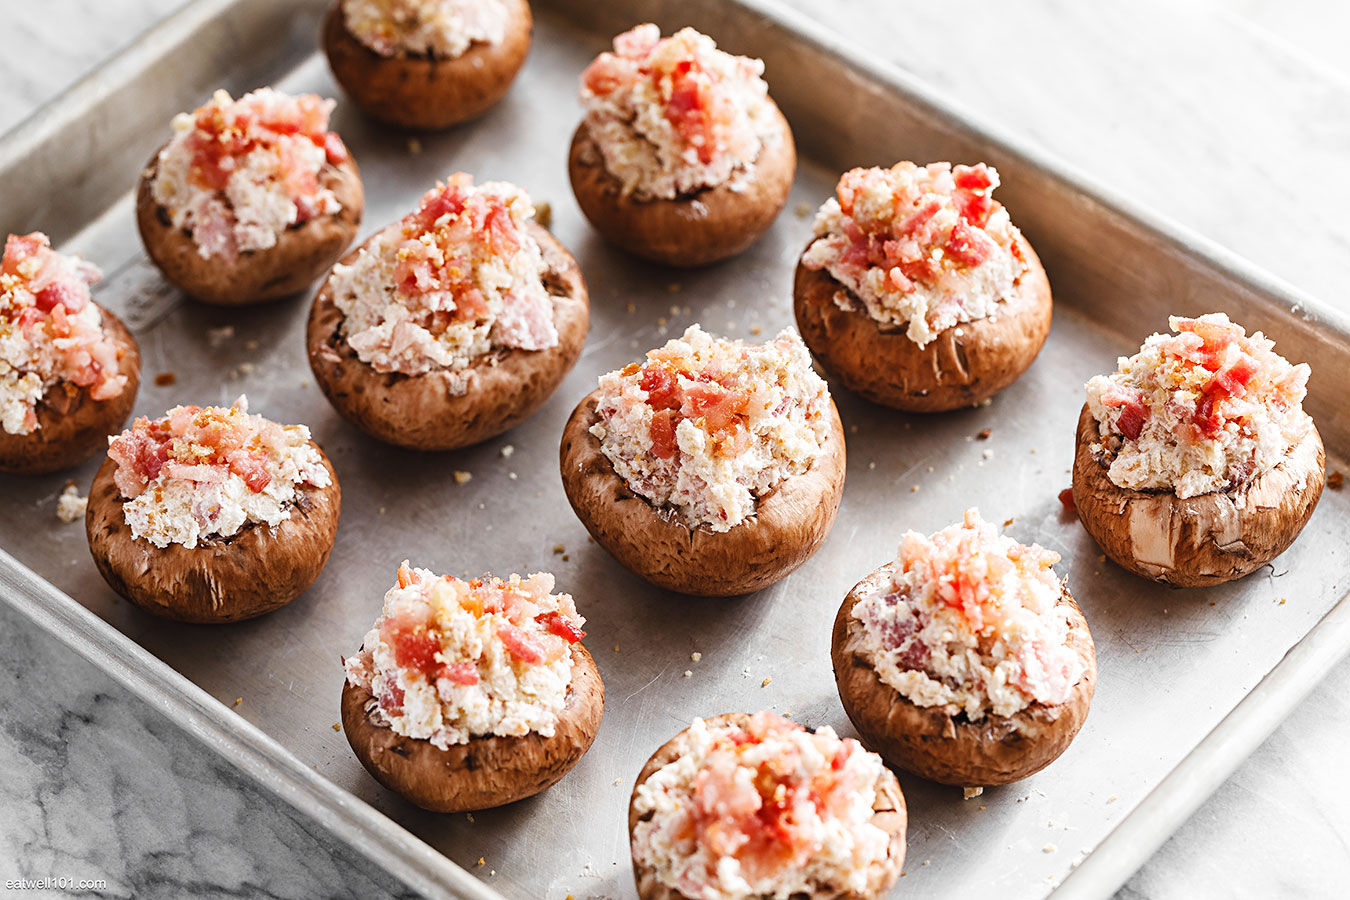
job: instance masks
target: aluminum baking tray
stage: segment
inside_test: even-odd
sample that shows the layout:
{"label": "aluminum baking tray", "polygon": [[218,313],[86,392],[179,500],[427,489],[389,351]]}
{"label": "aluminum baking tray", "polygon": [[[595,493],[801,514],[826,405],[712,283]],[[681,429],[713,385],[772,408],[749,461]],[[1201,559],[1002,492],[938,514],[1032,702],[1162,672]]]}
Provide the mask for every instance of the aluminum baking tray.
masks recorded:
{"label": "aluminum baking tray", "polygon": [[[478,124],[418,139],[379,129],[341,101],[334,122],[362,166],[368,203],[363,235],[400,216],[432,181],[458,169],[517,182],[552,207],[554,231],[579,259],[592,291],[592,329],[582,360],[547,405],[510,434],[458,453],[418,455],[376,444],[343,423],[312,383],[302,350],[306,299],[235,311],[186,303],[145,260],[134,229],[130,192],[142,163],[167,134],[167,118],[222,86],[237,92],[272,80],[284,89],[340,96],[314,46],[324,0],[196,0],[0,142],[0,229],[44,229],[106,270],[95,297],[128,320],[146,360],[137,414],[157,414],[176,402],[227,402],[246,391],[256,411],[309,426],[332,457],[344,487],[344,517],[329,567],[306,596],[269,617],[222,628],[163,623],[117,600],[93,570],[81,525],[59,525],[53,505],[66,476],[0,480],[0,595],[285,800],[427,897],[632,897],[624,812],[632,781],[648,754],[695,716],[766,707],[851,734],[831,677],[828,640],[834,611],[853,582],[890,556],[903,529],[936,530],[974,504],[1017,537],[1056,549],[1096,637],[1101,680],[1087,725],[1067,753],[1043,773],[975,799],[902,774],[911,813],[908,869],[897,896],[1107,897],[1152,853],[1350,647],[1350,601],[1345,595],[1350,496],[1329,490],[1300,540],[1271,567],[1233,586],[1180,592],[1141,581],[1111,566],[1055,498],[1067,484],[1082,383],[1178,313],[1225,310],[1313,368],[1308,404],[1333,455],[1348,445],[1350,409],[1336,400],[1350,357],[1347,319],[970,116],[896,68],[874,61],[771,0],[538,0],[534,51],[510,97]],[[790,323],[792,265],[809,236],[810,216],[845,167],[902,159],[988,160],[1002,172],[1001,197],[1042,255],[1057,297],[1054,331],[1035,366],[987,407],[926,418],[896,414],[836,392],[848,439],[848,482],[835,532],[809,564],[775,587],[739,600],[695,600],[654,590],[615,564],[571,515],[557,473],[561,426],[597,377],[695,322],[733,336],[767,335]],[[368,778],[338,732],[341,655],[357,649],[402,558],[454,573],[553,570],[588,618],[589,643],[607,683],[608,709],[594,748],[559,786],[534,799],[469,817],[421,813]],[[773,93],[792,123],[803,160],[787,210],[764,240],[739,259],[693,273],[651,267],[610,251],[584,223],[566,184],[566,146],[578,117],[577,74],[612,34],[642,20],[706,30],[730,50],[763,57]],[[97,461],[70,474],[87,486]]]}

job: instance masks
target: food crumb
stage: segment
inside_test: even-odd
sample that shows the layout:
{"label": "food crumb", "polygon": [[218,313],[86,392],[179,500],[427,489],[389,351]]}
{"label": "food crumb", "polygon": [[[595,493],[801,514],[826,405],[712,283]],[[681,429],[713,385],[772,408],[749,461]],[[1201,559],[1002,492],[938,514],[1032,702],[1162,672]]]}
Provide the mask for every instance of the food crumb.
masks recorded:
{"label": "food crumb", "polygon": [[407,139],[407,150],[412,155],[419,155],[422,151],[422,145],[419,139],[415,137]]}
{"label": "food crumb", "polygon": [[248,350],[255,350],[259,348],[260,344],[258,340],[252,339],[246,342],[245,347]]}
{"label": "food crumb", "polygon": [[500,451],[501,457],[509,459],[514,454],[515,450],[514,445],[508,444],[502,447]]}
{"label": "food crumb", "polygon": [[1042,852],[1047,854],[1056,852],[1057,849],[1055,844],[1051,843],[1047,843],[1042,849]]}
{"label": "food crumb", "polygon": [[466,814],[466,818],[468,822],[473,823],[475,822],[475,818],[471,812]]}
{"label": "food crumb", "polygon": [[[681,289],[681,284],[677,282],[672,282],[667,285],[667,290],[671,293],[678,293]],[[678,308],[676,308],[676,312],[678,313]]]}
{"label": "food crumb", "polygon": [[757,324],[751,326],[749,330],[751,334],[756,336],[762,334],[762,327]]}
{"label": "food crumb", "polygon": [[850,433],[854,434],[858,434],[858,424],[851,424],[849,427]]}
{"label": "food crumb", "polygon": [[552,210],[551,203],[547,201],[541,201],[535,205],[535,221],[542,227],[546,229],[550,228],[552,223]]}
{"label": "food crumb", "polygon": [[922,864],[922,865],[926,867],[931,865],[931,860],[929,859],[925,859]]}
{"label": "food crumb", "polygon": [[77,484],[73,481],[67,481],[57,501],[56,514],[58,520],[64,523],[69,523],[84,518],[89,498],[80,495]]}
{"label": "food crumb", "polygon": [[465,484],[472,479],[472,473],[460,470],[455,470],[453,473],[453,477],[456,484],[461,485]]}
{"label": "food crumb", "polygon": [[968,787],[963,787],[963,799],[966,800],[972,799],[979,796],[983,793],[983,786]]}
{"label": "food crumb", "polygon": [[1326,483],[1329,488],[1333,490],[1338,490],[1342,489],[1344,482],[1344,474],[1339,471],[1334,471],[1328,475]]}
{"label": "food crumb", "polygon": [[772,681],[772,677],[767,675],[763,680],[760,687],[767,687]]}
{"label": "food crumb", "polygon": [[695,651],[690,654],[691,661],[696,663],[700,661],[702,657],[702,653],[698,651]]}
{"label": "food crumb", "polygon": [[176,373],[171,372],[162,372],[155,375],[153,381],[156,386],[161,387],[173,386],[176,382]]}
{"label": "food crumb", "polygon": [[553,555],[562,555],[565,551],[565,546],[560,543],[554,545],[553,550]]}
{"label": "food crumb", "polygon": [[381,506],[378,511],[380,515],[385,515],[386,513],[386,508],[385,506]]}
{"label": "food crumb", "polygon": [[691,678],[693,674],[691,670],[686,669],[683,673],[682,678]]}
{"label": "food crumb", "polygon": [[251,362],[245,362],[241,363],[231,371],[230,378],[234,380],[251,375],[255,370],[255,365]]}
{"label": "food crumb", "polygon": [[627,313],[631,314],[636,311],[636,305],[631,302],[626,303],[626,309]]}
{"label": "food crumb", "polygon": [[1060,491],[1058,495],[1058,500],[1062,505],[1064,514],[1077,518],[1077,511],[1072,488],[1067,488]]}
{"label": "food crumb", "polygon": [[663,328],[667,326],[668,321],[666,317],[662,316],[657,318],[656,322],[659,327]]}
{"label": "food crumb", "polygon": [[234,703],[235,706],[242,704],[243,698],[241,697],[237,697]]}
{"label": "food crumb", "polygon": [[926,471],[932,474],[935,470],[933,466],[926,466]]}
{"label": "food crumb", "polygon": [[1010,517],[1004,521],[1002,527],[1006,528],[1012,525],[1015,519]]}
{"label": "food crumb", "polygon": [[801,219],[805,219],[811,214],[812,210],[811,206],[805,202],[798,202],[794,208],[794,212],[797,218]]}
{"label": "food crumb", "polygon": [[1116,794],[1112,794],[1106,801],[1108,804],[1116,802],[1118,800],[1118,796]]}
{"label": "food crumb", "polygon": [[977,433],[976,438],[980,440],[988,440],[991,436],[992,433],[990,428],[985,428]]}
{"label": "food crumb", "polygon": [[518,476],[516,472],[513,471],[508,473],[508,478],[511,480],[518,480]]}
{"label": "food crumb", "polygon": [[875,461],[869,461],[868,466],[869,470],[873,470],[877,467]]}
{"label": "food crumb", "polygon": [[614,646],[614,651],[616,654],[620,652],[620,647],[617,643]]}
{"label": "food crumb", "polygon": [[485,858],[480,856],[475,864],[479,867],[485,866]]}
{"label": "food crumb", "polygon": [[1279,605],[1285,605],[1286,603],[1286,598],[1279,598]]}
{"label": "food crumb", "polygon": [[331,727],[336,732],[341,732],[341,727],[340,723],[334,722]]}
{"label": "food crumb", "polygon": [[206,332],[208,343],[213,348],[221,345],[235,336],[235,327],[228,325],[210,329]]}
{"label": "food crumb", "polygon": [[561,559],[564,563],[570,560],[570,555],[565,553],[561,555]]}
{"label": "food crumb", "polygon": [[983,459],[987,460],[993,458],[994,454],[993,449],[984,449],[982,452]]}
{"label": "food crumb", "polygon": [[911,486],[911,493],[916,493],[920,490],[920,486],[917,484]]}

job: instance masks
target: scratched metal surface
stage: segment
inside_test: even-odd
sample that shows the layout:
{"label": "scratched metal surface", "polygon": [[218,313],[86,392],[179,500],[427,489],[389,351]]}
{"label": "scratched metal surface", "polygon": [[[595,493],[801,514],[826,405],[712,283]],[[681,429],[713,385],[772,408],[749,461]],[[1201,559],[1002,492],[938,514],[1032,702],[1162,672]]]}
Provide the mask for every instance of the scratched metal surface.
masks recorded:
{"label": "scratched metal surface", "polygon": [[[1181,592],[1142,582],[1105,563],[1079,525],[1062,514],[1055,495],[1067,484],[1082,383],[1166,323],[1166,313],[1222,309],[1274,336],[1283,352],[1315,364],[1310,405],[1332,447],[1344,446],[1347,415],[1332,404],[1331,388],[1350,357],[1344,324],[1328,313],[1290,310],[1290,294],[1225,274],[1221,254],[1152,230],[1007,144],[969,130],[963,119],[881,72],[848,67],[825,47],[798,39],[750,5],[629,0],[596,10],[578,0],[536,3],[539,20],[532,57],[507,100],[481,123],[413,144],[370,124],[340,99],[334,122],[361,164],[368,200],[362,237],[404,213],[434,180],[456,170],[518,182],[552,208],[554,231],[579,259],[592,293],[592,327],[582,360],[541,412],[507,435],[458,453],[423,455],[393,450],[361,436],[331,410],[310,378],[301,341],[308,297],[250,310],[220,310],[183,302],[147,262],[137,241],[128,194],[93,221],[26,222],[61,233],[108,273],[95,297],[127,319],[140,340],[146,366],[136,414],[156,415],[175,403],[226,403],[246,392],[254,410],[285,422],[305,422],[332,457],[345,492],[342,524],[330,566],[307,594],[277,614],[221,629],[162,623],[116,600],[90,564],[82,527],[55,521],[55,498],[67,476],[24,480],[0,477],[0,537],[6,550],[285,746],[295,756],[510,897],[631,897],[625,802],[646,756],[695,716],[767,708],[852,735],[835,691],[827,652],[832,615],[852,584],[891,555],[901,531],[942,528],[973,504],[1017,538],[1057,550],[1096,639],[1101,682],[1086,727],[1064,757],[1039,775],[964,803],[958,792],[901,775],[912,816],[905,896],[1045,896],[1179,763],[1345,592],[1347,498],[1329,491],[1302,538],[1271,568],[1225,588]],[[592,544],[566,504],[557,471],[558,440],[567,415],[601,373],[630,361],[693,322],[735,337],[766,336],[791,323],[790,278],[815,210],[844,166],[900,158],[990,159],[1003,173],[1001,195],[1046,260],[1058,304],[1051,338],[1033,369],[987,407],[935,417],[902,416],[835,393],[847,431],[849,476],[836,529],[820,552],[792,577],[756,595],[734,600],[694,600],[651,589]],[[442,572],[466,573],[552,570],[588,619],[588,643],[607,683],[607,711],[597,742],[573,773],[543,796],[469,818],[422,813],[375,785],[337,731],[341,655],[356,649],[403,557]],[[604,245],[582,219],[566,184],[565,149],[579,115],[575,77],[615,30],[651,17],[669,28],[688,19],[739,51],[765,56],[771,88],[797,130],[803,160],[788,208],[764,241],[735,261],[694,273],[660,269],[629,260]],[[319,56],[299,53],[278,87],[341,97]],[[135,183],[135,166],[112,172],[90,165],[87,180],[106,191]],[[142,159],[166,137],[166,128],[121,135]],[[310,26],[322,4],[307,0],[297,28]],[[87,487],[98,461],[92,461],[68,476]],[[235,336],[213,342],[209,333],[228,324]],[[154,386],[160,372],[175,373],[173,386]]]}

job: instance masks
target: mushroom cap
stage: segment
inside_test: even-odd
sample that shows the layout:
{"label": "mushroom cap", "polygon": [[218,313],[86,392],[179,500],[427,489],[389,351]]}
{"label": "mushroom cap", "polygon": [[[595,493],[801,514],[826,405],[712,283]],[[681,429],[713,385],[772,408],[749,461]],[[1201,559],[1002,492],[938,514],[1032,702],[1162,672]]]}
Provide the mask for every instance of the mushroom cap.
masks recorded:
{"label": "mushroom cap", "polygon": [[690,528],[669,509],[658,509],[629,489],[588,429],[598,423],[596,389],[578,404],[565,427],[560,455],[563,486],[574,511],[596,541],[628,569],[656,586],[681,593],[712,597],[736,596],[758,590],[781,579],[807,561],[830,534],[842,498],[846,460],[843,430],[833,400],[830,404],[830,426],[818,460],[804,474],[789,476],[757,500],[756,514],[725,532],[715,532],[705,526]]}
{"label": "mushroom cap", "polygon": [[[552,298],[559,343],[548,349],[533,351],[510,349],[489,351],[476,358],[467,368],[468,389],[456,395],[446,372],[437,370],[414,376],[397,373],[381,373],[359,359],[340,330],[345,318],[334,302],[330,277],[314,300],[307,329],[309,363],[324,394],[343,417],[369,435],[381,441],[416,450],[448,450],[475,444],[511,429],[537,410],[552,394],[580,356],[589,326],[589,305],[587,289],[576,261],[546,229],[531,221],[526,226],[538,242],[549,270],[544,283]],[[350,265],[359,249],[343,259]]]}
{"label": "mushroom cap", "polygon": [[621,194],[621,184],[606,168],[585,121],[575,130],[570,150],[568,166],[573,192],[585,216],[608,242],[640,258],[667,265],[687,267],[701,266],[736,255],[747,249],[770,227],[787,201],[796,170],[796,154],[791,129],[775,104],[772,109],[780,139],[764,145],[752,171],[737,190],[726,183],[672,199],[654,198],[641,200]]}
{"label": "mushroom cap", "polygon": [[400,53],[386,58],[365,45],[348,31],[339,3],[335,3],[325,18],[322,31],[322,45],[335,78],[357,106],[369,116],[389,124],[410,129],[437,130],[448,128],[482,115],[505,95],[523,64],[530,48],[533,22],[528,0],[506,0],[510,7],[506,30],[501,43],[474,42],[463,54],[450,60],[425,54]]}
{"label": "mushroom cap", "polygon": [[1294,541],[1316,508],[1325,482],[1325,450],[1315,425],[1276,465],[1233,492],[1213,492],[1181,500],[1171,491],[1136,491],[1113,484],[1107,471],[1094,459],[1089,446],[1100,439],[1098,425],[1085,403],[1078,422],[1073,477],[1073,498],[1081,523],[1107,556],[1124,568],[1143,577],[1181,587],[1211,586],[1236,580],[1271,562]]}
{"label": "mushroom cap", "polygon": [[[904,326],[884,326],[869,315],[863,302],[825,270],[810,270],[799,261],[794,278],[794,312],[801,336],[823,368],[853,392],[873,402],[908,412],[940,412],[971,406],[989,398],[1015,381],[1034,361],[1051,330],[1052,300],[1048,278],[1032,246],[1020,235],[1016,238],[1029,268],[1018,280],[1014,296],[1000,304],[995,315],[947,327],[922,349],[906,335]],[[847,310],[834,301],[842,295]]]}
{"label": "mushroom cap", "polygon": [[[883,769],[874,786],[876,794],[871,822],[886,832],[890,837],[887,859],[869,864],[867,888],[862,892],[845,891],[815,892],[808,900],[881,900],[898,879],[902,869],[906,851],[907,809],[904,797],[896,777],[888,769]],[[636,808],[638,788],[660,769],[688,752],[688,728],[661,746],[649,759],[639,774],[630,798],[629,811],[629,832],[631,845],[638,823],[642,820]],[[636,846],[631,846],[638,895],[643,900],[689,900],[684,894],[659,882],[652,867],[639,863],[636,857]],[[746,727],[751,717],[744,713],[728,713],[706,719],[707,724],[713,727],[728,724]],[[794,900],[805,895],[793,894]]]}
{"label": "mushroom cap", "polygon": [[115,592],[150,613],[176,621],[211,624],[239,621],[268,613],[291,602],[311,585],[326,564],[334,543],[341,507],[341,492],[334,469],[322,449],[312,442],[329,474],[330,484],[323,488],[300,484],[288,518],[273,527],[251,522],[230,538],[214,537],[190,549],[174,542],[161,549],[147,540],[134,537],[123,513],[123,498],[113,479],[117,464],[111,459],[104,460],[91,486],[86,514],[86,528],[90,549],[99,572]]}
{"label": "mushroom cap", "polygon": [[603,714],[604,687],[592,656],[580,643],[572,645],[573,672],[566,699],[552,738],[533,732],[517,737],[483,736],[442,750],[427,740],[400,735],[387,725],[374,723],[371,716],[377,704],[368,690],[344,681],[342,699],[342,723],[349,742],[360,762],[377,781],[419,807],[436,812],[474,811],[503,805],[540,793],[557,782],[578,763],[594,741]]}
{"label": "mushroom cap", "polygon": [[62,382],[53,385],[40,400],[35,409],[39,427],[28,434],[11,434],[0,428],[0,472],[22,475],[43,475],[73,467],[100,450],[106,450],[108,436],[118,432],[133,408],[139,386],[141,361],[137,343],[122,321],[101,306],[104,333],[124,348],[125,352],[119,362],[119,372],[128,379],[120,395],[98,402],[89,396],[89,388]]}
{"label": "mushroom cap", "polygon": [[1009,717],[988,713],[978,722],[970,722],[963,713],[951,715],[939,707],[920,707],[883,681],[863,654],[864,624],[851,614],[855,604],[891,577],[893,562],[871,573],[849,592],[836,617],[832,634],[831,657],[841,700],[849,717],[868,747],[880,754],[887,763],[939,783],[969,787],[1001,785],[1025,778],[1050,764],[1066,750],[1087,717],[1096,682],[1096,659],[1093,641],[1085,619],[1066,588],[1058,604],[1067,608],[1069,625],[1068,646],[1082,658],[1084,673],[1065,702],[1049,706],[1038,701]]}
{"label": "mushroom cap", "polygon": [[173,227],[167,211],[154,200],[152,185],[157,173],[160,148],[156,151],[141,174],[136,201],[137,224],[148,255],[169,281],[199,301],[215,305],[246,305],[293,295],[306,289],[334,264],[356,237],[364,206],[364,191],[356,163],[350,156],[339,165],[325,162],[318,175],[320,186],[331,190],[342,207],[336,212],[319,215],[283,230],[271,248],[241,252],[232,262],[219,256],[201,257],[198,246],[188,230]]}

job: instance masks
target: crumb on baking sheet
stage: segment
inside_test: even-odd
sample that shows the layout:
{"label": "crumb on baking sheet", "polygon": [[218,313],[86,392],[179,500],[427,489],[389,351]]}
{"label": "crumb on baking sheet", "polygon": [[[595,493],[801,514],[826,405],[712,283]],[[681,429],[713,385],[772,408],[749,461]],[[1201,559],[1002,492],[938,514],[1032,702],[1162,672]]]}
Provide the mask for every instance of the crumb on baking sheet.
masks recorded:
{"label": "crumb on baking sheet", "polygon": [[177,379],[175,372],[168,371],[155,374],[153,381],[155,386],[162,387],[172,386],[176,383]]}
{"label": "crumb on baking sheet", "polygon": [[1058,499],[1063,508],[1062,513],[1067,516],[1077,518],[1076,504],[1073,495],[1073,491],[1071,487],[1060,491],[1058,495]]}
{"label": "crumb on baking sheet", "polygon": [[1118,800],[1118,796],[1115,794],[1113,794],[1105,801],[1109,804],[1116,802]]}
{"label": "crumb on baking sheet", "polygon": [[336,732],[341,732],[341,727],[340,723],[334,722],[331,727]]}
{"label": "crumb on baking sheet", "polygon": [[1344,483],[1344,474],[1339,471],[1332,471],[1327,477],[1326,483],[1329,488],[1333,490],[1341,490]]}
{"label": "crumb on baking sheet", "polygon": [[206,333],[208,344],[212,347],[218,347],[235,336],[235,328],[231,325],[226,325],[221,327],[208,329]]}
{"label": "crumb on baking sheet", "polygon": [[456,484],[463,485],[469,482],[472,478],[472,473],[460,470],[455,470],[453,473],[453,478]]}
{"label": "crumb on baking sheet", "polygon": [[466,818],[469,823],[473,823],[476,821],[472,813],[466,813]]}
{"label": "crumb on baking sheet", "polygon": [[73,481],[67,481],[57,500],[56,511],[57,518],[64,523],[70,523],[84,518],[89,498],[80,495],[77,484]]}
{"label": "crumb on baking sheet", "polygon": [[[676,282],[672,282],[667,285],[668,292],[672,293],[676,293],[680,291],[682,287],[680,283]],[[676,311],[678,312],[678,308]]]}
{"label": "crumb on baking sheet", "polygon": [[668,322],[666,317],[662,316],[657,318],[656,322],[658,326],[663,328],[667,326]]}
{"label": "crumb on baking sheet", "polygon": [[240,364],[230,371],[229,376],[230,380],[237,380],[250,375],[255,371],[256,367],[254,363],[245,361]]}
{"label": "crumb on baking sheet", "polygon": [[972,787],[968,786],[963,788],[963,800],[969,800],[982,795],[984,788],[981,786]]}
{"label": "crumb on baking sheet", "polygon": [[691,670],[686,669],[681,676],[684,678],[691,678],[693,674]]}
{"label": "crumb on baking sheet", "polygon": [[757,336],[762,333],[762,327],[757,324],[753,324],[749,330],[752,335]]}
{"label": "crumb on baking sheet", "polygon": [[237,697],[234,703],[235,706],[241,705],[243,701],[243,697]]}
{"label": "crumb on baking sheet", "polygon": [[812,207],[807,202],[798,202],[794,208],[794,212],[797,218],[804,219],[810,216],[812,212]]}
{"label": "crumb on baking sheet", "polygon": [[626,305],[626,312],[630,314],[634,313],[636,310],[636,305],[632,302],[628,302]]}
{"label": "crumb on baking sheet", "polygon": [[772,681],[772,676],[766,676],[761,683],[761,687],[767,687]]}
{"label": "crumb on baking sheet", "polygon": [[249,339],[245,344],[245,348],[248,350],[257,350],[260,346],[260,342],[255,339]]}
{"label": "crumb on baking sheet", "polygon": [[476,866],[481,867],[485,865],[485,858],[480,856],[476,862]]}
{"label": "crumb on baking sheet", "polygon": [[984,449],[982,452],[983,459],[987,460],[993,458],[994,454],[993,449]]}
{"label": "crumb on baking sheet", "polygon": [[508,444],[502,447],[500,451],[501,457],[509,459],[514,454],[515,450],[514,445]]}
{"label": "crumb on baking sheet", "polygon": [[513,471],[508,473],[508,479],[513,480],[513,481],[518,479],[518,474]]}
{"label": "crumb on baking sheet", "polygon": [[1042,849],[1042,852],[1048,854],[1056,852],[1057,848],[1054,843],[1046,843]]}
{"label": "crumb on baking sheet", "polygon": [[920,485],[915,484],[911,486],[911,493],[917,493],[920,489]]}
{"label": "crumb on baking sheet", "polygon": [[990,428],[985,428],[977,433],[976,438],[980,440],[988,440],[991,436],[992,432]]}
{"label": "crumb on baking sheet", "polygon": [[408,152],[412,155],[419,155],[422,151],[422,143],[417,137],[408,138],[407,145]]}
{"label": "crumb on baking sheet", "polygon": [[1004,521],[1002,527],[1006,528],[1012,525],[1015,519],[1011,517]]}
{"label": "crumb on baking sheet", "polygon": [[702,659],[702,653],[698,651],[695,651],[690,654],[690,658],[692,662],[697,663]]}
{"label": "crumb on baking sheet", "polygon": [[554,555],[560,555],[565,553],[565,547],[563,544],[559,543],[553,546],[552,551]]}
{"label": "crumb on baking sheet", "polygon": [[550,201],[542,201],[535,204],[535,221],[542,227],[546,229],[551,227],[553,219],[553,212]]}

